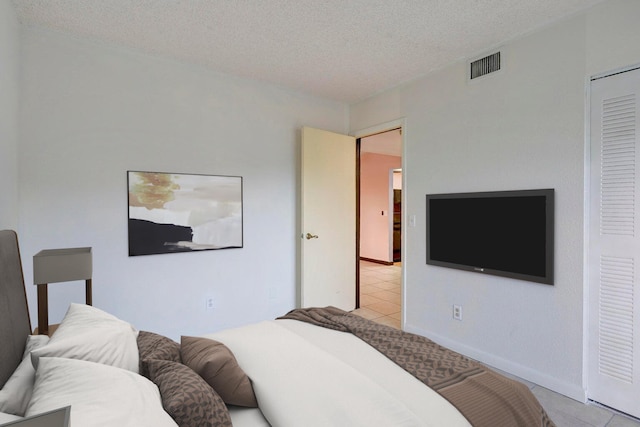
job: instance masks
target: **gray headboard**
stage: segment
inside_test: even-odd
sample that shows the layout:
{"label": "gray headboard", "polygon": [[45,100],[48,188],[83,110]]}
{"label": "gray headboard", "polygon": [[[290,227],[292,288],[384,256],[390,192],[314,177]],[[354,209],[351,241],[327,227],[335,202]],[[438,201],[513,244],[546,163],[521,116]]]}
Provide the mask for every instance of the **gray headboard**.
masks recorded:
{"label": "gray headboard", "polygon": [[16,232],[9,230],[2,230],[0,234],[0,388],[2,387],[21,361],[27,338],[31,331],[31,327],[18,242]]}

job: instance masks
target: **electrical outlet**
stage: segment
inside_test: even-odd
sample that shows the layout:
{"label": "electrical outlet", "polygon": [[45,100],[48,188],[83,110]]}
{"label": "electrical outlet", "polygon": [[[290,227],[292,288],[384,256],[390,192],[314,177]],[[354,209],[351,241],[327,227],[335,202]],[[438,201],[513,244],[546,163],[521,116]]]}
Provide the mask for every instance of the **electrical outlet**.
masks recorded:
{"label": "electrical outlet", "polygon": [[206,309],[209,310],[213,310],[215,306],[214,303],[214,298],[212,297],[207,297],[205,301],[206,303]]}
{"label": "electrical outlet", "polygon": [[453,308],[453,318],[456,320],[462,321],[462,306],[460,305],[455,305],[454,303]]}

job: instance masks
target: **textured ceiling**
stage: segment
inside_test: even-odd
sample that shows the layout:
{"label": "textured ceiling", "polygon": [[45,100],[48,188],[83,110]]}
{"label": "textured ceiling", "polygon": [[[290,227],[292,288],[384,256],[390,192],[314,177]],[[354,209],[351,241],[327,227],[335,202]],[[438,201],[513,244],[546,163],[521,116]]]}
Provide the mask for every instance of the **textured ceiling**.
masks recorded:
{"label": "textured ceiling", "polygon": [[331,99],[352,103],[445,66],[458,60],[474,56],[507,40],[594,5],[603,0],[12,0],[22,25],[43,27],[85,38],[101,40],[155,54],[164,55],[207,66],[218,71],[261,81]]}
{"label": "textured ceiling", "polygon": [[402,156],[402,137],[399,129],[398,129],[372,135],[361,139],[361,153],[369,152],[394,156]]}

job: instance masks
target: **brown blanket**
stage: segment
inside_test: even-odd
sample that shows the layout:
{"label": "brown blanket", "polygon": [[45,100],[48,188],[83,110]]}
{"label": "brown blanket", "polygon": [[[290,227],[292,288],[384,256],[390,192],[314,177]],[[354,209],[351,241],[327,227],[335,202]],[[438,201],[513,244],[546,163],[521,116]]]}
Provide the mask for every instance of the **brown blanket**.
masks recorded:
{"label": "brown blanket", "polygon": [[279,318],[297,320],[340,331],[352,333],[373,347],[419,380],[436,391],[456,407],[474,427],[503,427],[514,426],[531,427],[535,426],[554,427],[553,423],[535,397],[525,385],[505,377],[470,359],[439,345],[424,337],[379,324],[333,307],[294,310]]}

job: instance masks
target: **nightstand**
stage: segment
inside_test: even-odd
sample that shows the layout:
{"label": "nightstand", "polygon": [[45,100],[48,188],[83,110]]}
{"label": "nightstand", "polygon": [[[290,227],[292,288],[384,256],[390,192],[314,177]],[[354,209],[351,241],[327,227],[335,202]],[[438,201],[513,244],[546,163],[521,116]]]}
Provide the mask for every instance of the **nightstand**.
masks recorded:
{"label": "nightstand", "polygon": [[86,305],[92,305],[92,250],[91,247],[74,248],[43,250],[33,256],[34,283],[37,287],[38,315],[38,334],[47,335],[54,332],[49,330],[48,317],[48,284],[62,282],[85,280]]}

